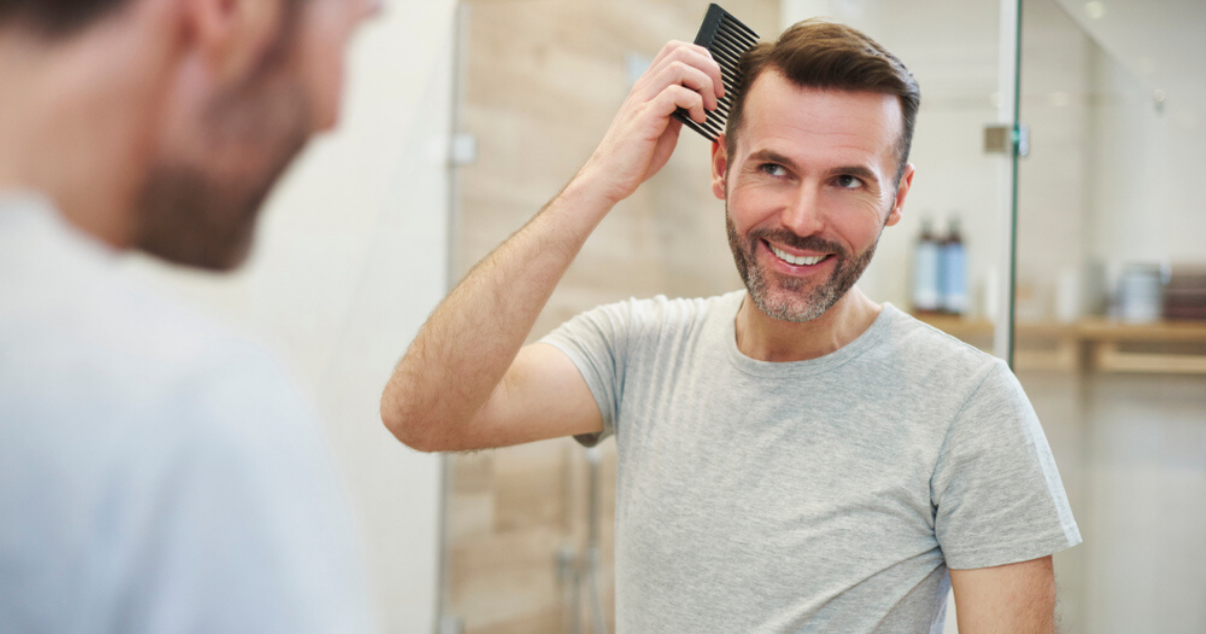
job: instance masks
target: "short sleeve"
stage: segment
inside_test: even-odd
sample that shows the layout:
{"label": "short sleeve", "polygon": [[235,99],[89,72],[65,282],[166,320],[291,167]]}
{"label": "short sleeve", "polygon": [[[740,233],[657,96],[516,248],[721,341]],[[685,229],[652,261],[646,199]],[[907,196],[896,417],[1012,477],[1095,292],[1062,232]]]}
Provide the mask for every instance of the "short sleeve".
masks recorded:
{"label": "short sleeve", "polygon": [[130,473],[122,497],[128,506],[119,518],[124,528],[113,533],[119,541],[111,550],[116,553],[113,586],[122,592],[106,604],[119,606],[110,618],[116,632],[171,634],[337,634],[373,631],[373,620],[351,519],[317,421],[274,363],[255,355],[235,354],[220,365],[225,369],[195,377],[165,406],[163,425],[178,431],[131,441],[130,448],[143,454],[136,462],[142,471]]}
{"label": "short sleeve", "polygon": [[599,408],[604,424],[604,432],[577,436],[577,440],[586,447],[592,447],[615,434],[623,390],[623,380],[631,342],[639,328],[639,301],[633,300],[602,306],[583,313],[566,322],[542,339],[541,343],[552,345],[568,356],[586,381]]}
{"label": "short sleeve", "polygon": [[1035,413],[1016,378],[1004,363],[998,361],[971,395],[950,426],[930,484],[935,516],[935,534],[950,569],[966,569],[988,567],[1043,557],[1076,545],[1081,539],[1050,449]]}

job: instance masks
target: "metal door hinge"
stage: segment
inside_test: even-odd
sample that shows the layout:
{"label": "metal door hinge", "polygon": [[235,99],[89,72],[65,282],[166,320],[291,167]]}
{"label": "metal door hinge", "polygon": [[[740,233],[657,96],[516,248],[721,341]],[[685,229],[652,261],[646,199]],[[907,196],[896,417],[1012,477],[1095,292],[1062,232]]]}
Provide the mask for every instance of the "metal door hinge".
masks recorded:
{"label": "metal door hinge", "polygon": [[1015,134],[1013,127],[1009,125],[994,124],[984,127],[984,153],[1010,154],[1016,148],[1017,154],[1022,157],[1028,156],[1030,147],[1029,128],[1025,125],[1019,125]]}

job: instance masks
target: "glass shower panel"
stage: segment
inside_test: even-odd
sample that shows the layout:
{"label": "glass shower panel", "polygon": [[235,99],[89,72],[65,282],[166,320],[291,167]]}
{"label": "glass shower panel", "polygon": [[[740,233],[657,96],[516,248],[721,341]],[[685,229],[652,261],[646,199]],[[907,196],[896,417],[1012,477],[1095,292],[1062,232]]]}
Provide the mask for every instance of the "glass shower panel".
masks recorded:
{"label": "glass shower panel", "polygon": [[1065,631],[1102,633],[1150,631],[1173,633],[1206,632],[1206,439],[1206,213],[1198,183],[1206,169],[1206,77],[1198,65],[1206,56],[1206,4],[1196,0],[1113,1],[1023,0],[1020,119],[1030,129],[1030,151],[1019,167],[1016,321],[1017,372],[1044,423],[1086,543],[1055,557]]}
{"label": "glass shower panel", "polygon": [[[1003,49],[1012,47],[1014,28],[1003,29],[998,0],[932,0],[922,4],[871,0],[726,0],[724,6],[768,39],[788,24],[813,16],[830,17],[862,29],[901,57],[918,79],[923,95],[911,158],[918,171],[900,224],[885,231],[874,260],[860,284],[874,300],[892,303],[986,350],[992,350],[1008,280],[1007,241],[1001,230],[1011,218],[1011,155],[985,149],[985,126],[1009,122],[1012,102],[1001,88],[1003,74],[1012,86],[1012,65],[1001,63]],[[667,38],[690,39],[707,4],[694,0],[463,0],[457,127],[459,145],[470,149],[456,171],[455,267],[458,277],[525,221],[570,178],[601,137],[632,82]],[[517,631],[546,633],[592,631],[591,606],[579,583],[589,571],[590,460],[572,440],[557,440],[490,452],[449,456],[442,616],[449,630],[477,634]],[[708,143],[687,132],[668,166],[602,223],[558,288],[536,326],[536,337],[583,310],[634,295],[708,296],[741,287],[725,239],[723,205],[710,195]],[[609,442],[599,457],[599,599],[611,620],[615,449]],[[927,220],[934,247],[947,254],[945,272],[960,272],[961,285],[917,274],[918,244]],[[918,306],[918,291],[928,283],[936,296]],[[952,221],[958,226],[958,249],[949,237]]]}

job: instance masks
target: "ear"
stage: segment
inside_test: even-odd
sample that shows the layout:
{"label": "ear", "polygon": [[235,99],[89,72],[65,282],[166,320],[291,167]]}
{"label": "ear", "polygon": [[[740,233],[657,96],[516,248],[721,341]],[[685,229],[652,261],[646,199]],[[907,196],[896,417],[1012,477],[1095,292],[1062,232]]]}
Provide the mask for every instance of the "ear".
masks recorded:
{"label": "ear", "polygon": [[899,183],[894,203],[887,220],[884,226],[892,226],[896,224],[901,220],[901,216],[906,197],[910,189],[915,172],[915,166],[911,163],[907,165]]}
{"label": "ear", "polygon": [[261,59],[266,50],[276,39],[282,23],[283,0],[186,0],[188,17],[194,36],[194,43],[206,64],[219,82],[236,81],[246,76]]}
{"label": "ear", "polygon": [[726,138],[724,134],[720,134],[715,142],[713,142],[711,151],[712,159],[712,191],[717,198],[723,200],[726,198],[726,187],[725,178],[728,165],[728,161],[726,145]]}

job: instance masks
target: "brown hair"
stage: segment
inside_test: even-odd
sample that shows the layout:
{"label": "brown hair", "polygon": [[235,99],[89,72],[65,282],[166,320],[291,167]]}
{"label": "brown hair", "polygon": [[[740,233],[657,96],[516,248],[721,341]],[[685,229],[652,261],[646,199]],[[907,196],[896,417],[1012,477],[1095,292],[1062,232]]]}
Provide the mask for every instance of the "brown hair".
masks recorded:
{"label": "brown hair", "polygon": [[56,37],[69,35],[95,20],[122,8],[130,0],[0,0],[0,26],[18,22],[23,27],[30,28],[42,36]]}
{"label": "brown hair", "polygon": [[779,71],[793,84],[803,87],[884,93],[898,96],[903,114],[901,135],[896,148],[898,163],[896,182],[902,177],[907,162],[920,101],[920,92],[917,82],[901,61],[869,37],[851,27],[814,18],[797,23],[785,31],[776,42],[759,44],[742,56],[739,64],[742,80],[732,104],[726,128],[726,149],[730,156],[735,152],[737,135],[741,130],[745,97],[749,88],[764,71],[771,69]]}
{"label": "brown hair", "polygon": [[[105,18],[117,13],[137,0],[0,0],[0,28],[16,26],[50,39],[59,39],[68,37]],[[299,0],[287,0],[281,4],[288,9],[293,5],[301,4]]]}

